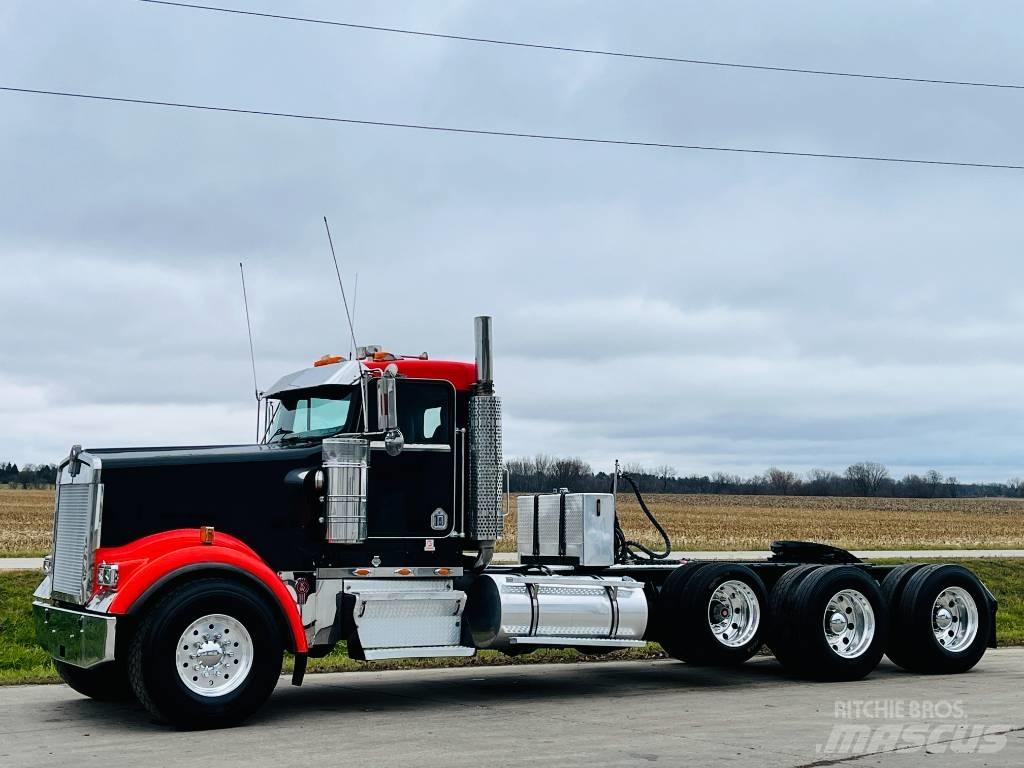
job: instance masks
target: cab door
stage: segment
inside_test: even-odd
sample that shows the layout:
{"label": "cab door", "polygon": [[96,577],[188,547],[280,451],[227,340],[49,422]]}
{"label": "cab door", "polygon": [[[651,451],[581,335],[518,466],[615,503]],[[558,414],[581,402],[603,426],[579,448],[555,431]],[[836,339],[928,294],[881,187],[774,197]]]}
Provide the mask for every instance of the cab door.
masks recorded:
{"label": "cab door", "polygon": [[373,538],[443,538],[453,531],[455,506],[455,389],[449,381],[398,378],[397,401],[398,423],[405,440],[403,451],[397,456],[388,456],[382,440],[371,441],[371,453],[368,477],[368,537]]}

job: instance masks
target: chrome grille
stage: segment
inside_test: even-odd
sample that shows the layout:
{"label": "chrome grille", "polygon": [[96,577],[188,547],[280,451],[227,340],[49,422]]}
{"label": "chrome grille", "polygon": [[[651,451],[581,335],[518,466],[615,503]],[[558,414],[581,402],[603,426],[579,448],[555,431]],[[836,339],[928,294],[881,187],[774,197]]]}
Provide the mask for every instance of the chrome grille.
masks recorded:
{"label": "chrome grille", "polygon": [[59,485],[53,548],[53,590],[64,598],[79,603],[84,603],[89,580],[89,564],[91,553],[91,540],[97,485],[89,483]]}

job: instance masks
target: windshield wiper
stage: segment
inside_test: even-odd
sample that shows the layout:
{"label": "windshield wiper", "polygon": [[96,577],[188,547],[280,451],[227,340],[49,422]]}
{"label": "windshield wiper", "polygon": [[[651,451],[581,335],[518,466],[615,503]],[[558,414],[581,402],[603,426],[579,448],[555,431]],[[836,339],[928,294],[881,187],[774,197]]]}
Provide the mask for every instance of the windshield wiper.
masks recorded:
{"label": "windshield wiper", "polygon": [[278,427],[272,435],[267,439],[267,443],[271,442],[279,435],[285,435],[292,434],[292,430],[282,427]]}

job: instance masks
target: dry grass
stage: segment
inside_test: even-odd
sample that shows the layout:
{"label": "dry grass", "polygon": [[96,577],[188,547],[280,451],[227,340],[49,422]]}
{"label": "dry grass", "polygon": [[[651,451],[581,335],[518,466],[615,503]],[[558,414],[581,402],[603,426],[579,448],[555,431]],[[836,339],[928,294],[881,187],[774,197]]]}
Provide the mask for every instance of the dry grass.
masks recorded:
{"label": "dry grass", "polygon": [[[795,539],[812,540],[852,549],[1024,548],[1024,500],[999,498],[967,499],[913,499],[824,497],[650,494],[645,496],[648,506],[666,529],[676,550],[764,550],[775,539]],[[638,507],[633,495],[619,494],[616,507],[625,531],[631,539],[659,548],[661,541]],[[501,549],[513,550],[515,519],[512,510]]]}
{"label": "dry grass", "polygon": [[[736,550],[765,549],[773,539],[808,539],[854,549],[955,548],[1024,548],[1024,499],[906,499],[652,494],[646,497],[650,508],[668,530],[676,550]],[[52,523],[53,491],[0,489],[0,556],[39,555],[49,549]],[[660,543],[631,495],[620,494],[617,507],[623,524],[630,538],[656,547]],[[514,549],[515,516],[514,505],[499,549]]]}

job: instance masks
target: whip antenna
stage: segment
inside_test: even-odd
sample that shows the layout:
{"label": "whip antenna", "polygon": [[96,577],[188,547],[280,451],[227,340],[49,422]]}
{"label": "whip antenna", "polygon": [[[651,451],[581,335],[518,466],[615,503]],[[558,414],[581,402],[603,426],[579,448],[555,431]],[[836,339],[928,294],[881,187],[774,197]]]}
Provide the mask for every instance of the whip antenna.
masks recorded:
{"label": "whip antenna", "polygon": [[355,339],[353,322],[346,296],[338,262],[335,251],[327,217],[324,215],[324,222],[331,252],[342,297],[347,320],[350,332],[351,344],[354,352],[358,346]]}
{"label": "whip antenna", "polygon": [[[331,252],[342,297],[346,316],[350,332],[351,346],[353,357],[358,353],[358,347],[355,336],[352,315],[350,311],[339,266],[327,217],[323,218]],[[369,433],[369,411],[367,405],[367,388],[366,377],[360,365],[360,387],[362,398],[362,410],[364,430]]]}
{"label": "whip antenna", "polygon": [[258,386],[258,381],[256,371],[253,338],[251,327],[250,315],[248,305],[243,263],[241,261],[239,264],[243,297],[243,302],[247,327],[254,389],[254,393],[257,403],[256,438],[258,442],[260,438],[260,407],[261,398]]}
{"label": "whip antenna", "polygon": [[[352,311],[352,318],[351,318],[353,335],[354,337],[354,324],[356,319],[357,313],[358,290],[359,280],[359,273],[356,271],[354,283]],[[350,357],[355,353],[354,348]]]}

